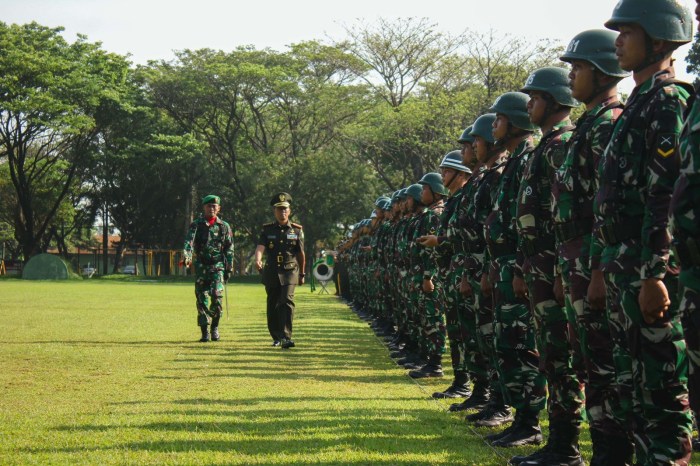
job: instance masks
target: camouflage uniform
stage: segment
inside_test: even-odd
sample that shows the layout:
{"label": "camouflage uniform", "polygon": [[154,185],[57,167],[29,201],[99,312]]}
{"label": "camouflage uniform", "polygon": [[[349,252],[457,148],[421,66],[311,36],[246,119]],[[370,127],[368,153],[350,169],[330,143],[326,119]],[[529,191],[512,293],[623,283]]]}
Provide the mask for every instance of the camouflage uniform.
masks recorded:
{"label": "camouflage uniform", "polygon": [[681,289],[680,300],[680,309],[688,353],[690,405],[696,416],[700,415],[700,224],[698,220],[700,216],[700,104],[696,93],[694,105],[686,118],[680,141],[680,175],[676,183],[671,204],[671,211],[674,230],[674,242],[678,258],[681,263],[680,282]]}
{"label": "camouflage uniform", "polygon": [[[585,369],[579,377],[586,382],[585,389],[586,413],[592,430],[597,430],[606,435],[624,436],[624,431],[611,411],[616,395],[613,389],[615,373],[609,327],[605,311],[591,309],[586,297],[591,278],[591,268],[598,268],[600,252],[592,243],[591,238],[593,219],[593,199],[597,190],[596,169],[610,137],[614,123],[622,110],[622,105],[612,96],[588,111],[578,120],[574,134],[571,139],[565,160],[557,171],[552,188],[554,228],[557,244],[558,263],[564,286],[568,320],[578,338],[572,340],[575,355],[580,354],[582,361],[575,360],[574,365],[579,370],[582,363]],[[591,256],[594,262],[589,266]]]}
{"label": "camouflage uniform", "polygon": [[486,246],[484,234],[484,222],[491,211],[495,200],[495,189],[503,170],[506,157],[506,153],[494,155],[493,165],[489,168],[483,167],[471,186],[470,202],[464,204],[460,212],[460,220],[461,232],[467,252],[465,260],[465,271],[464,275],[468,280],[472,292],[479,356],[489,361],[488,368],[489,388],[494,402],[503,403],[503,390],[497,369],[496,354],[494,344],[494,308],[492,295],[485,296],[481,290],[481,280],[485,266]]}
{"label": "camouflage uniform", "polygon": [[222,311],[222,300],[224,289],[223,274],[225,270],[231,270],[233,262],[233,244],[232,231],[229,224],[217,217],[212,225],[202,216],[191,222],[184,243],[184,257],[186,262],[192,261],[194,253],[196,303],[198,314],[197,325],[201,327],[208,325],[209,321],[216,322],[220,319]]}
{"label": "camouflage uniform", "polygon": [[582,386],[572,366],[572,346],[569,340],[568,321],[564,310],[557,301],[553,291],[556,259],[551,202],[551,190],[555,172],[563,162],[566,142],[571,136],[571,122],[567,119],[556,124],[541,140],[528,163],[520,187],[516,221],[519,238],[517,269],[521,270],[528,287],[533,314],[537,330],[536,336],[541,370],[547,378],[549,394],[548,409],[550,424],[566,422],[575,425],[580,425],[583,400]]}
{"label": "camouflage uniform", "polygon": [[[634,432],[638,464],[650,464],[658,462],[689,461],[690,454],[691,415],[688,406],[686,348],[674,291],[677,285],[677,277],[668,272],[670,265],[669,258],[670,236],[668,232],[669,204],[674,183],[678,175],[677,139],[681,129],[681,116],[688,94],[680,85],[669,85],[659,88],[655,85],[674,75],[671,68],[661,71],[634,89],[624,111],[615,125],[610,143],[605,150],[600,177],[601,187],[595,198],[594,212],[601,224],[595,233],[602,240],[605,247],[601,255],[601,268],[605,273],[618,388],[621,401],[632,400],[632,406],[623,406],[621,422]],[[673,303],[663,318],[649,325],[644,321],[638,300],[643,280],[648,278],[663,279]]]}

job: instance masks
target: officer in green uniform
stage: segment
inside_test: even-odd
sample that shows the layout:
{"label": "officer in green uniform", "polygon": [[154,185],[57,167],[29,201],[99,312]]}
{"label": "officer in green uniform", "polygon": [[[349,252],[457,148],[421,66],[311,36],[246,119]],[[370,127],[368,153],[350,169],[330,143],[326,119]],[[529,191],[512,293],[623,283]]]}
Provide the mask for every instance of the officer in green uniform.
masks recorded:
{"label": "officer in green uniform", "polygon": [[[304,281],[305,259],[302,225],[289,221],[291,196],[287,193],[281,192],[272,197],[270,204],[276,221],[264,224],[258,239],[255,255],[255,264],[258,271],[262,273],[262,281],[265,286],[267,297],[267,317],[268,329],[273,340],[273,346],[280,346],[284,348],[290,348],[295,346],[292,336],[292,331],[294,311],[294,292],[296,284],[303,285]],[[263,267],[262,256],[265,251],[266,257],[266,263]]]}
{"label": "officer in green uniform", "polygon": [[[183,254],[185,266],[189,268],[194,256],[195,274],[195,291],[198,314],[198,325],[201,330],[201,342],[209,341],[209,326],[211,322],[211,339],[218,342],[219,338],[218,326],[222,312],[222,298],[224,291],[224,283],[228,281],[232,271],[233,257],[233,251],[232,230],[228,223],[217,217],[220,210],[220,197],[215,195],[207,195],[202,199],[203,215],[193,221],[188,230],[185,241]],[[211,305],[208,304],[211,297]]]}

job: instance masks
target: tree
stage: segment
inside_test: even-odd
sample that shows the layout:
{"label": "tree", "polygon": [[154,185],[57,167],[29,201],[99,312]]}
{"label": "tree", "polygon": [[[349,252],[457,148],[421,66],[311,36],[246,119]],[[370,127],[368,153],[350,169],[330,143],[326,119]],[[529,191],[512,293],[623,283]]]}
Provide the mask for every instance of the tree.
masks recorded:
{"label": "tree", "polygon": [[[686,71],[691,74],[700,75],[700,31],[695,34],[694,40],[688,53],[686,57],[686,62],[687,64]],[[700,79],[696,77],[693,84],[697,89],[700,85]]]}
{"label": "tree", "polygon": [[[73,43],[67,43],[60,34],[62,28],[51,29],[34,23],[23,25],[0,24],[0,159],[6,159],[19,208],[14,224],[25,261],[43,250],[42,240],[69,193],[81,184],[90,157],[99,142],[98,116],[106,102],[118,102],[128,64],[123,57],[102,51],[99,44],[89,43],[82,35]],[[37,203],[41,192],[47,195],[44,206],[38,210]]]}

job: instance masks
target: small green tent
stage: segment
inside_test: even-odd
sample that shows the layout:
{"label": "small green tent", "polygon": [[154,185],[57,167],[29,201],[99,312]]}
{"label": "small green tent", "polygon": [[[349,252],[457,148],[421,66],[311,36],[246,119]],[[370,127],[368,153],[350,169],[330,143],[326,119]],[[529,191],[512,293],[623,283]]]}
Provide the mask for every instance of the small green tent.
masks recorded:
{"label": "small green tent", "polygon": [[33,257],[28,261],[23,270],[22,278],[30,280],[49,280],[68,279],[69,275],[67,266],[58,256],[43,253]]}

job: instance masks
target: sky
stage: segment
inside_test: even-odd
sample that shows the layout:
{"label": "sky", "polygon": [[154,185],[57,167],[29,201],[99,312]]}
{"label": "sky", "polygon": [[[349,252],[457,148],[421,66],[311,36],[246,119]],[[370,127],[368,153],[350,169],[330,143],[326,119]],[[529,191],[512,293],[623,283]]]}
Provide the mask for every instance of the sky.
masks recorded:
{"label": "sky", "polygon": [[[259,49],[268,47],[283,52],[287,45],[313,39],[320,40],[343,39],[345,25],[375,24],[378,18],[427,18],[445,33],[459,34],[468,29],[484,33],[491,29],[535,42],[539,39],[556,39],[566,45],[574,35],[586,29],[603,28],[603,24],[610,16],[617,0],[464,0],[460,2],[437,0],[285,0],[139,0],[0,0],[0,21],[21,24],[35,21],[45,26],[65,28],[64,36],[70,41],[74,41],[78,33],[86,35],[91,42],[101,42],[105,50],[131,56],[133,63],[143,64],[152,59],[172,59],[174,50],[209,48],[229,51],[241,45],[252,45]],[[683,61],[690,46],[685,46],[676,51],[676,71],[679,78],[691,81]],[[622,92],[629,92],[634,85],[630,78],[620,85]],[[696,8],[694,0],[678,0],[692,11]],[[694,32],[698,24],[694,21]]]}

